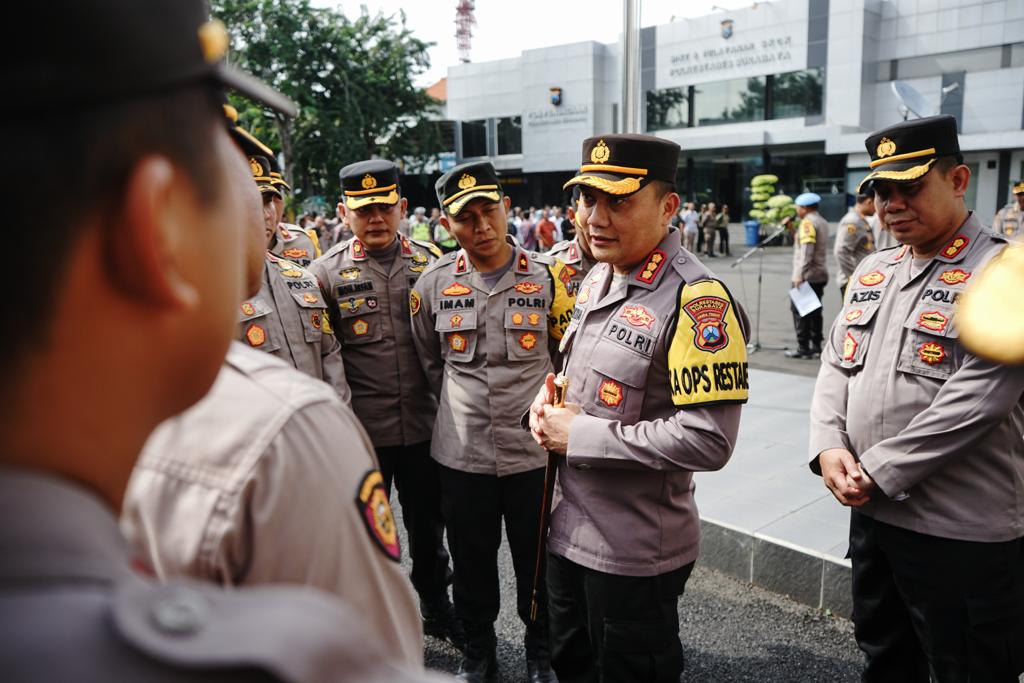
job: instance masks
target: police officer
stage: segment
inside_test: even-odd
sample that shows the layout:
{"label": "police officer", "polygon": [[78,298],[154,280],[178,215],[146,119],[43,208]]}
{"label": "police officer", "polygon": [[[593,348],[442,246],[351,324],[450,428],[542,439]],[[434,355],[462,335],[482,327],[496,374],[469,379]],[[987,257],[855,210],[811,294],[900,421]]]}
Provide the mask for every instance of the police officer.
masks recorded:
{"label": "police officer", "polygon": [[461,644],[462,636],[448,596],[449,556],[444,548],[437,463],[430,457],[430,440],[437,406],[420,365],[412,339],[408,306],[411,288],[425,269],[441,255],[434,245],[397,235],[398,223],[408,203],[401,195],[398,166],[386,160],[368,160],[348,165],[340,172],[343,200],[337,207],[356,235],[331,249],[311,266],[336,321],[335,330],[353,392],[353,408],[372,438],[388,494],[395,482],[409,538],[413,583],[420,597],[424,632]]}
{"label": "police officer", "polygon": [[556,244],[549,250],[548,255],[563,262],[570,275],[570,293],[575,296],[587,275],[596,263],[590,248],[588,236],[586,232],[585,221],[587,210],[581,201],[577,199],[577,208],[574,220],[576,224],[576,233],[572,239],[562,241]]}
{"label": "police officer", "polygon": [[993,231],[1008,238],[1020,238],[1024,231],[1022,223],[1024,219],[1024,181],[1020,181],[1013,186],[1014,200],[998,211],[994,218],[992,226]]}
{"label": "police officer", "polygon": [[984,265],[1003,251],[1006,239],[985,228],[964,203],[971,172],[962,162],[954,117],[940,116],[904,122],[876,132],[866,139],[871,171],[861,186],[874,189],[876,207],[902,247],[869,255],[853,274],[843,309],[833,325],[824,353],[811,409],[810,464],[839,502],[853,508],[850,525],[855,637],[867,656],[864,681],[1012,681],[1024,668],[1024,553],[1024,489],[1016,484],[1024,480],[1024,366],[1004,367],[973,355],[959,343],[956,300]]}
{"label": "police officer", "polygon": [[265,157],[269,163],[266,185],[276,190],[268,196],[274,211],[274,232],[269,239],[268,249],[272,254],[305,267],[322,254],[316,232],[296,225],[283,223],[284,209],[284,193],[292,190],[283,176],[275,154],[269,147],[249,132],[237,125],[238,113],[233,107],[225,107],[225,111],[233,127],[233,135],[247,153]]}
{"label": "police officer", "polygon": [[[422,633],[410,586],[400,570],[397,533],[367,436],[352,412],[329,386],[236,340],[211,392],[195,407],[158,427],[144,448],[126,492],[122,510],[122,527],[140,558],[162,578],[186,576],[228,585],[295,583],[314,586],[338,595],[356,609],[393,655],[395,662],[413,670],[422,669]],[[255,295],[265,283],[266,223],[256,214],[247,251],[248,294]],[[266,188],[266,158],[248,157],[258,185]],[[264,207],[251,178],[241,178],[255,208]]]}
{"label": "police officer", "polygon": [[[385,650],[367,635],[358,615],[325,596],[283,588],[226,592],[184,581],[160,585],[133,569],[115,518],[126,483],[145,437],[158,423],[197,402],[213,383],[228,346],[246,276],[243,253],[251,207],[232,188],[250,173],[225,130],[219,103],[222,85],[229,84],[285,114],[295,114],[287,100],[223,63],[228,37],[222,25],[207,21],[205,4],[196,0],[155,0],[145,3],[86,0],[9,8],[11,26],[45,26],[54,43],[7,66],[3,118],[17,133],[6,142],[18,172],[33,178],[8,205],[9,216],[28,229],[27,243],[46,256],[34,296],[5,306],[4,320],[34,334],[3,334],[4,413],[0,420],[0,666],[5,679],[24,681],[209,681],[424,680],[390,665]],[[4,286],[16,286],[13,271]]]}
{"label": "police officer", "polygon": [[[798,287],[806,281],[820,300],[823,296],[828,279],[827,263],[828,223],[817,211],[821,199],[819,195],[808,192],[797,196],[794,201],[800,222],[794,237],[794,255],[791,281],[794,288]],[[798,349],[787,350],[784,355],[790,358],[810,359],[818,357],[821,351],[823,322],[821,307],[804,316],[800,315],[795,305],[790,302],[798,344]]]}
{"label": "police officer", "polygon": [[841,299],[845,294],[846,286],[850,276],[860,261],[875,250],[873,231],[866,219],[874,215],[874,194],[858,193],[854,204],[839,222],[834,248],[834,253],[837,263],[837,277]]}
{"label": "police officer", "polygon": [[[252,347],[276,356],[307,374],[330,384],[345,404],[350,404],[351,392],[347,382],[339,345],[333,334],[325,301],[320,291],[316,276],[293,262],[280,258],[267,251],[263,262],[261,283],[258,292],[240,304],[237,338]],[[267,157],[249,155],[249,164],[262,198],[266,240],[273,240],[277,226],[276,215],[271,198],[280,196],[279,190],[271,182]],[[243,129],[235,125],[229,130],[244,151],[252,151],[247,137],[239,134]]]}
{"label": "police officer", "polygon": [[552,367],[552,349],[567,324],[573,299],[568,290],[570,275],[559,261],[521,249],[506,237],[509,204],[490,162],[459,165],[439,178],[435,187],[443,213],[441,221],[462,246],[427,269],[412,292],[410,304],[415,342],[433,392],[441,399],[430,452],[441,465],[442,505],[454,567],[453,592],[456,612],[464,624],[468,642],[459,675],[465,681],[493,681],[497,675],[495,622],[500,608],[497,557],[503,519],[516,575],[518,614],[526,625],[525,644],[529,681],[551,681],[546,613],[543,608],[535,621],[530,619],[531,587],[536,556],[536,538],[543,487],[545,454],[518,425],[520,416]]}
{"label": "police officer", "polygon": [[683,667],[677,605],[698,554],[699,520],[693,497],[692,472],[719,469],[728,461],[738,432],[741,404],[747,399],[746,317],[720,281],[682,249],[678,232],[668,224],[680,206],[674,183],[680,148],[674,142],[643,135],[605,135],[584,140],[581,170],[567,185],[581,185],[592,252],[599,261],[580,290],[571,323],[562,341],[569,387],[565,408],[553,407],[552,375],[531,406],[530,422],[535,438],[561,459],[548,538],[548,576],[553,668],[562,681],[677,681]]}

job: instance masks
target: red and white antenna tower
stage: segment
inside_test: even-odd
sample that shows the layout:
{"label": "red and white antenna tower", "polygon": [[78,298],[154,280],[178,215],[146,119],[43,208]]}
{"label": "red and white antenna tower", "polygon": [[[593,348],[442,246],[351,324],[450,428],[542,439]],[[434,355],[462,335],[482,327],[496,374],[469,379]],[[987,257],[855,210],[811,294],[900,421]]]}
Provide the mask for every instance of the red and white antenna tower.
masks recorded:
{"label": "red and white antenna tower", "polygon": [[470,55],[472,32],[472,27],[476,25],[476,21],[473,13],[475,8],[475,3],[471,0],[459,0],[457,5],[455,22],[457,27],[456,36],[460,62],[466,63],[470,62]]}

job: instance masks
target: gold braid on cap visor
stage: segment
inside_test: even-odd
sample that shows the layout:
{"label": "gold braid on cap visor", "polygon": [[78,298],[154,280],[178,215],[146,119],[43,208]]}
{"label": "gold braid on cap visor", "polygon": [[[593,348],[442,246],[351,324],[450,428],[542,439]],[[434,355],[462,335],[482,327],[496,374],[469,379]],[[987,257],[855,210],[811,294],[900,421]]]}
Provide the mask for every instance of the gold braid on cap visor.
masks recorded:
{"label": "gold braid on cap visor", "polygon": [[445,207],[449,215],[454,216],[458,214],[466,203],[473,199],[480,198],[486,198],[494,202],[499,202],[502,197],[501,193],[496,191],[474,191],[460,197]]}
{"label": "gold braid on cap visor", "polygon": [[610,180],[603,177],[590,175],[580,175],[573,178],[564,185],[562,189],[566,189],[572,185],[583,184],[613,195],[624,195],[633,193],[639,190],[641,186],[641,178],[625,178],[615,181]]}
{"label": "gold braid on cap visor", "polygon": [[[345,202],[345,206],[350,209],[356,209],[371,204],[384,204],[393,205],[397,203],[399,198],[397,191],[393,189],[386,195],[376,195],[360,197],[355,197],[347,196]],[[344,194],[349,195],[349,193]]]}
{"label": "gold braid on cap visor", "polygon": [[937,159],[933,158],[924,164],[900,171],[881,170],[872,172],[862,180],[858,187],[858,193],[866,182],[877,180],[884,180],[903,181],[914,180],[921,177],[928,172]]}

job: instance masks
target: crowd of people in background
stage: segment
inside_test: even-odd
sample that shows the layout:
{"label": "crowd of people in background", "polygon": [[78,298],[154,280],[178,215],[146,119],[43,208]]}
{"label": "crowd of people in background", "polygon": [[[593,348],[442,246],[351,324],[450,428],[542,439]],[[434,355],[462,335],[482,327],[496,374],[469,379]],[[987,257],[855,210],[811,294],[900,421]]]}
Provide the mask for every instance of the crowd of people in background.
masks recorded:
{"label": "crowd of people in background", "polygon": [[[693,253],[712,258],[720,256],[731,256],[728,227],[730,220],[728,204],[722,204],[720,208],[713,202],[702,204],[697,209],[697,203],[687,201],[671,223],[681,231],[684,248]],[[715,252],[716,237],[718,245],[718,253]]]}

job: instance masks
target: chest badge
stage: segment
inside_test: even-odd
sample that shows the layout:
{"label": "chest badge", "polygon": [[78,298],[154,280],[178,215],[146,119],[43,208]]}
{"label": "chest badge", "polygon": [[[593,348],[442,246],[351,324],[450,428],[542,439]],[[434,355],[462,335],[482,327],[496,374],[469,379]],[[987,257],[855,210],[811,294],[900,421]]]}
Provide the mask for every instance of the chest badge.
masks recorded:
{"label": "chest badge", "polygon": [[245,335],[248,342],[252,347],[261,347],[266,341],[266,334],[264,329],[260,326],[256,324],[251,324],[247,329]]}
{"label": "chest badge", "polygon": [[449,322],[452,328],[460,328],[463,321],[463,317],[458,314],[453,314],[450,318]]}
{"label": "chest badge", "polygon": [[514,289],[519,292],[525,294],[532,294],[540,291],[543,289],[543,285],[536,283],[526,281],[528,282],[522,282],[514,285]]}
{"label": "chest badge", "polygon": [[285,277],[292,278],[301,278],[303,274],[298,269],[289,268],[281,271],[281,275]]}
{"label": "chest badge", "polygon": [[859,344],[852,334],[848,332],[845,337],[843,343],[843,360],[848,361],[853,361],[855,358],[857,349]]}
{"label": "chest badge", "polygon": [[939,280],[947,284],[952,285],[962,284],[970,278],[972,274],[971,272],[967,272],[959,268],[945,271],[939,276]]}
{"label": "chest badge", "polygon": [[938,311],[928,311],[921,314],[917,323],[919,327],[936,332],[944,332],[949,322],[949,317]]}
{"label": "chest badge", "polygon": [[941,363],[946,357],[946,353],[944,347],[938,343],[934,342],[928,342],[921,345],[918,350],[919,359],[924,362],[930,365],[935,365]]}
{"label": "chest badge", "polygon": [[535,334],[531,332],[526,332],[519,336],[518,344],[524,349],[531,350],[536,346],[537,338]]}
{"label": "chest badge", "polygon": [[844,317],[847,322],[854,322],[860,318],[863,314],[863,310],[858,308],[859,309],[853,309],[846,313]]}
{"label": "chest badge", "polygon": [[421,297],[415,289],[411,289],[410,292],[410,298],[409,302],[411,315],[415,316],[420,311],[421,305]]}
{"label": "chest badge", "polygon": [[530,313],[528,316],[528,321],[530,325],[535,326],[540,323],[540,314],[536,313]]}
{"label": "chest badge", "polygon": [[623,402],[623,392],[622,387],[619,383],[609,379],[602,382],[598,391],[598,397],[601,402],[607,406],[612,407],[617,407]]}
{"label": "chest badge", "polygon": [[253,304],[249,302],[242,303],[240,308],[242,313],[247,316],[251,316],[255,314],[256,310]]}
{"label": "chest badge", "polygon": [[315,329],[320,330],[322,326],[321,317],[319,313],[315,312],[311,314],[311,323]]}
{"label": "chest badge", "polygon": [[448,340],[451,350],[457,353],[462,353],[466,351],[467,347],[467,340],[463,335],[456,333],[450,335]]}
{"label": "chest badge", "polygon": [[364,319],[358,319],[351,324],[351,328],[353,332],[356,336],[363,336],[368,333],[369,325]]}
{"label": "chest badge", "polygon": [[288,259],[308,258],[309,255],[308,250],[304,249],[295,248],[291,248],[283,251],[281,255]]}
{"label": "chest badge", "polygon": [[869,287],[875,286],[882,283],[885,279],[885,275],[877,270],[860,276],[859,280],[860,284]]}
{"label": "chest badge", "polygon": [[357,267],[349,267],[351,268],[346,268],[339,271],[339,275],[342,279],[350,281],[356,280],[360,276],[361,270]]}
{"label": "chest badge", "polygon": [[463,296],[472,293],[472,289],[458,282],[456,282],[441,291],[444,296]]}
{"label": "chest badge", "polygon": [[656,317],[647,309],[641,305],[625,305],[619,316],[632,326],[652,330],[652,324],[656,321]]}
{"label": "chest badge", "polygon": [[303,295],[303,300],[307,303],[314,304],[318,302],[318,298],[315,294],[307,293]]}

